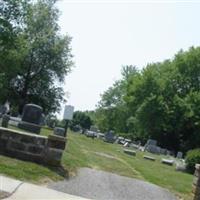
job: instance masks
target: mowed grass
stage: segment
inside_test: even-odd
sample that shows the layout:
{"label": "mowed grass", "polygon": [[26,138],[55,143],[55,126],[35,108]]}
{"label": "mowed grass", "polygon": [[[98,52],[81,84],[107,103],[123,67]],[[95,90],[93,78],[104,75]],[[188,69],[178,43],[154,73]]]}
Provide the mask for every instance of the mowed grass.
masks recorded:
{"label": "mowed grass", "polygon": [[[44,183],[51,181],[60,180],[64,178],[63,170],[65,170],[67,176],[75,176],[78,168],[87,167],[110,172],[129,177],[145,180],[170,190],[177,195],[187,200],[191,199],[192,182],[193,176],[189,174],[176,171],[174,166],[168,166],[161,163],[161,156],[154,155],[138,151],[136,156],[131,156],[124,153],[121,145],[106,143],[98,139],[87,138],[86,136],[75,133],[69,133],[68,136],[67,147],[63,155],[62,162],[62,170],[54,168],[50,168],[30,162],[21,161],[16,159],[0,156],[0,173],[17,178],[17,179],[40,183]],[[155,162],[143,159],[143,154],[157,157]],[[42,134],[47,135],[51,133],[51,131],[47,129],[43,129]]]}

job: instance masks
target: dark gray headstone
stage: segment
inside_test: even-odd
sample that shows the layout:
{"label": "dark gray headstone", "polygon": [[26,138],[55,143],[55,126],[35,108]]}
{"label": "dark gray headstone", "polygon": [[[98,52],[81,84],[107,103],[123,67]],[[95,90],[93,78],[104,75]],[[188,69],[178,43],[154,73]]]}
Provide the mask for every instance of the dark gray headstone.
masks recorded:
{"label": "dark gray headstone", "polygon": [[25,106],[23,110],[22,118],[22,122],[23,121],[35,124],[39,124],[41,119],[42,114],[42,110],[43,110],[40,106],[33,104],[29,104],[25,105]]}
{"label": "dark gray headstone", "polygon": [[165,149],[161,148],[160,150],[160,154],[166,155],[167,153],[167,149]]}
{"label": "dark gray headstone", "polygon": [[54,130],[54,135],[59,135],[57,136],[65,137],[65,129],[60,127],[55,127]]}
{"label": "dark gray headstone", "polygon": [[27,131],[39,134],[40,132],[41,127],[39,126],[40,124],[43,109],[39,106],[34,104],[28,104],[24,106],[22,117],[22,121],[19,123],[18,127]]}
{"label": "dark gray headstone", "polygon": [[183,153],[182,152],[178,152],[177,154],[177,158],[180,159],[184,158],[183,157]]}
{"label": "dark gray headstone", "polygon": [[2,127],[7,128],[8,127],[9,119],[10,121],[10,116],[5,114],[4,116],[3,114],[2,121]]}
{"label": "dark gray headstone", "polygon": [[160,154],[160,147],[153,145],[148,145],[146,148],[147,151],[151,153]]}
{"label": "dark gray headstone", "polygon": [[105,142],[114,143],[115,139],[115,136],[113,131],[110,131],[106,134],[105,135],[104,140]]}
{"label": "dark gray headstone", "polygon": [[149,139],[146,144],[147,145],[152,145],[156,146],[157,145],[157,141],[155,140]]}
{"label": "dark gray headstone", "polygon": [[7,113],[7,110],[6,106],[2,105],[0,105],[0,116],[2,116]]}

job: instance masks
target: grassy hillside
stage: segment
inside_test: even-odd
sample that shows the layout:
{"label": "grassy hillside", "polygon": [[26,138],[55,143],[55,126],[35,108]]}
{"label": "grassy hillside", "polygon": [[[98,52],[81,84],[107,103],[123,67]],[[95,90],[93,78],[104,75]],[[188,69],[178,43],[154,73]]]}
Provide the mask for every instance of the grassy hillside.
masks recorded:
{"label": "grassy hillside", "polygon": [[[74,133],[70,133],[68,136],[68,140],[67,147],[64,153],[62,163],[62,167],[58,168],[51,168],[29,162],[26,162],[4,156],[0,156],[0,173],[23,180],[40,183],[45,183],[51,181],[63,179],[65,177],[76,175],[76,170],[81,167],[88,167],[111,172],[121,175],[145,180],[168,189],[180,196],[189,199],[191,193],[193,176],[189,174],[175,171],[175,167],[160,164],[161,156],[153,156],[157,158],[155,162],[143,159],[144,152],[137,152],[136,157],[124,154],[123,151],[122,146],[115,144],[109,144],[97,139],[93,139]],[[49,134],[49,130],[44,130],[42,134]],[[148,155],[153,155],[145,152],[145,155],[150,154]]]}

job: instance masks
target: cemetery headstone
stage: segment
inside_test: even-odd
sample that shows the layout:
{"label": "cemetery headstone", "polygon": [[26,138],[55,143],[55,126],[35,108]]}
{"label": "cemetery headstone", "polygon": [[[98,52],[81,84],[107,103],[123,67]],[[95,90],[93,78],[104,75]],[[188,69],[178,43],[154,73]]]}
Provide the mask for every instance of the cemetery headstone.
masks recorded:
{"label": "cemetery headstone", "polygon": [[143,158],[148,160],[155,161],[156,159],[155,158],[150,156],[144,155]]}
{"label": "cemetery headstone", "polygon": [[122,146],[127,147],[129,147],[129,143],[127,142]]}
{"label": "cemetery headstone", "polygon": [[160,150],[160,154],[166,155],[167,154],[167,150],[162,148]]}
{"label": "cemetery headstone", "polygon": [[22,121],[19,123],[18,127],[27,131],[39,134],[40,132],[41,127],[40,126],[40,122],[42,114],[43,108],[39,106],[34,104],[28,104],[24,106],[22,117]]}
{"label": "cemetery headstone", "polygon": [[184,162],[179,162],[181,161],[177,162],[176,163],[176,171],[182,171],[182,172],[186,171],[186,163]]}
{"label": "cemetery headstone", "polygon": [[7,128],[8,127],[9,119],[10,121],[10,116],[5,114],[4,114],[2,118],[2,127]]}
{"label": "cemetery headstone", "polygon": [[173,166],[172,165],[174,164],[174,160],[164,159],[161,160],[161,162],[164,164]]}
{"label": "cemetery headstone", "polygon": [[157,141],[155,140],[149,139],[146,144],[147,146],[150,145],[156,146],[157,145]]}
{"label": "cemetery headstone", "polygon": [[160,151],[162,149],[158,146],[157,145],[157,141],[155,140],[149,139],[145,145],[145,150],[146,150],[152,153],[159,154],[160,154]]}
{"label": "cemetery headstone", "polygon": [[134,156],[136,156],[136,151],[135,151],[128,149],[124,149],[124,153]]}
{"label": "cemetery headstone", "polygon": [[147,147],[145,148],[148,152],[156,154],[160,154],[160,147],[153,145],[147,145],[149,146],[145,146]]}
{"label": "cemetery headstone", "polygon": [[183,153],[182,152],[178,152],[177,154],[177,158],[180,159],[184,158],[183,157]]}
{"label": "cemetery headstone", "polygon": [[1,105],[0,108],[0,116],[4,116],[2,115],[6,114],[7,110],[7,108],[3,105]]}
{"label": "cemetery headstone", "polygon": [[105,135],[104,140],[105,142],[114,143],[115,139],[114,132],[112,131],[110,131],[106,134]]}
{"label": "cemetery headstone", "polygon": [[59,135],[57,136],[65,137],[65,129],[60,127],[55,127],[54,130],[54,135]]}

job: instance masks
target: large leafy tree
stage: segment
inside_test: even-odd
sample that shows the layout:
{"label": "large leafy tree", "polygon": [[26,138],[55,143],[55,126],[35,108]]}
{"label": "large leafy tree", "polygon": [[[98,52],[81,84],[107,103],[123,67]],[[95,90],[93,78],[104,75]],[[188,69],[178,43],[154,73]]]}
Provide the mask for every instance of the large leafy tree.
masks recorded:
{"label": "large leafy tree", "polygon": [[84,129],[90,129],[91,125],[92,125],[92,121],[88,114],[86,113],[88,112],[77,111],[75,113],[74,111],[72,122],[71,120],[71,125],[70,125],[72,128],[78,125],[79,126],[80,126]]}
{"label": "large leafy tree", "polygon": [[126,94],[128,81],[133,77],[137,75],[138,71],[136,70],[135,66],[129,65],[131,66],[123,66],[121,72],[122,76],[121,80],[117,81],[110,87],[101,95],[101,99],[98,104],[98,107],[96,111],[96,123],[98,127],[99,127],[101,131],[115,130],[117,132],[126,132],[128,131],[127,124],[127,119],[129,115],[129,112],[125,103],[124,98]]}
{"label": "large leafy tree", "polygon": [[[19,24],[20,30],[15,41],[16,48],[9,50],[5,58],[7,66],[12,66],[14,75],[10,76],[7,86],[8,90],[7,94],[9,95],[11,103],[19,105],[19,111],[21,112],[24,105],[29,102],[37,103],[43,107],[46,114],[47,113],[54,112],[59,110],[61,101],[64,101],[64,93],[61,85],[64,81],[64,77],[69,73],[73,64],[70,45],[71,39],[68,35],[62,36],[59,32],[59,27],[57,23],[59,13],[55,6],[55,0],[38,0],[30,3],[24,7],[26,14],[22,16]],[[10,72],[5,71],[9,76]]]}
{"label": "large leafy tree", "polygon": [[98,108],[96,111],[96,119],[94,120],[101,130],[114,129],[117,133],[124,132],[134,139],[138,139],[144,142],[150,138],[156,139],[161,147],[164,147],[176,151],[181,150],[185,152],[190,149],[199,147],[200,139],[200,107],[199,109],[200,101],[200,47],[195,48],[193,47],[186,51],[179,51],[172,60],[166,60],[162,62],[148,64],[144,69],[139,72],[133,68],[125,67],[123,69],[123,75],[122,79],[114,83],[101,97]]}

